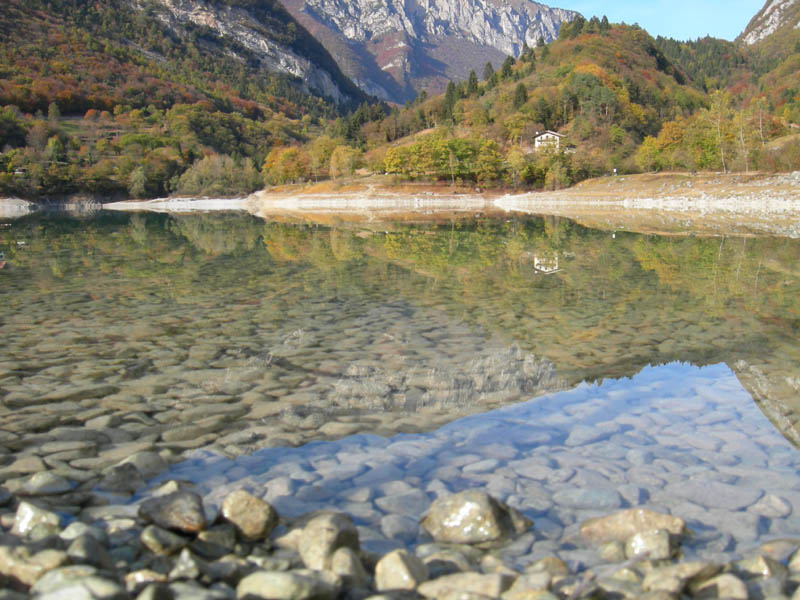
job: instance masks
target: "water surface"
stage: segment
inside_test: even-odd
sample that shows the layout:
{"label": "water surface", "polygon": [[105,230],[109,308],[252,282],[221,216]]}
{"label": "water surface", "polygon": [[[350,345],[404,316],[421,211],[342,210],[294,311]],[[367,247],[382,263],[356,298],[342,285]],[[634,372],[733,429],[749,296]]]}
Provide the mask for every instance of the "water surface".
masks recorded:
{"label": "water surface", "polygon": [[[0,248],[8,264],[0,272],[1,324],[4,342],[0,363],[0,429],[9,453],[1,476],[8,482],[23,475],[9,466],[16,454],[39,453],[49,468],[91,473],[119,445],[160,450],[184,477],[196,461],[238,461],[200,482],[210,495],[234,485],[256,485],[288,512],[330,503],[343,507],[342,489],[363,487],[361,521],[379,545],[417,540],[415,529],[384,530],[380,519],[404,514],[382,509],[378,500],[389,493],[416,493],[418,510],[439,493],[479,484],[530,513],[540,524],[537,535],[560,543],[586,514],[646,504],[686,516],[699,531],[698,546],[725,553],[772,536],[795,535],[797,421],[799,413],[800,241],[781,237],[666,237],[590,229],[558,217],[476,217],[419,222],[298,224],[267,221],[244,215],[99,215],[82,218],[34,215],[6,223],[0,230]],[[78,456],[40,452],[44,443],[73,437],[91,429],[97,447]],[[282,461],[307,463],[302,477],[248,479]],[[711,507],[695,488],[708,484],[724,498],[731,487],[750,502]],[[388,457],[385,470],[365,463],[364,447],[371,458]],[[337,470],[316,457],[344,453]],[[413,448],[416,472],[401,448]],[[527,432],[518,440],[505,437],[511,431]],[[588,489],[588,500],[569,496]],[[744,515],[744,528],[731,514]]]}

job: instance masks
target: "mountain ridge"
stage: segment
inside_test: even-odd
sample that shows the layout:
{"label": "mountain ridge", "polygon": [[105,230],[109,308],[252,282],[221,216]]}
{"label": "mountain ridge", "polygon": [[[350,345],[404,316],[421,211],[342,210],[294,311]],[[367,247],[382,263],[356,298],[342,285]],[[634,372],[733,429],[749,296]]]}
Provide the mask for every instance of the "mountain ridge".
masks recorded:
{"label": "mountain ridge", "polygon": [[283,0],[288,11],[308,30],[319,39],[336,59],[343,71],[364,90],[385,100],[401,103],[413,99],[422,89],[435,94],[443,91],[449,81],[466,79],[470,70],[480,70],[488,61],[497,66],[509,55],[517,58],[525,48],[556,39],[561,24],[577,17],[578,13],[526,0],[394,0],[378,5],[368,0],[355,0],[346,4],[333,0]]}
{"label": "mountain ridge", "polygon": [[767,0],[764,6],[750,21],[744,31],[737,39],[746,45],[751,46],[756,44],[779,31],[785,29],[800,29],[800,0]]}

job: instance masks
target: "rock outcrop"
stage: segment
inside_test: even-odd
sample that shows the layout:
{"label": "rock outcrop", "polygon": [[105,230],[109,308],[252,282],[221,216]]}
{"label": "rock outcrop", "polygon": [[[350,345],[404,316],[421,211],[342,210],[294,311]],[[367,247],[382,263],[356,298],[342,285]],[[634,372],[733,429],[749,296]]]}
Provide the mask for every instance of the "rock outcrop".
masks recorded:
{"label": "rock outcrop", "polygon": [[533,48],[541,40],[548,42],[557,37],[561,23],[571,21],[578,13],[524,0],[501,1],[497,0],[391,0],[382,4],[363,0],[344,3],[334,0],[284,0],[285,6],[298,21],[325,45],[347,75],[368,93],[396,102],[412,99],[422,88],[434,93],[443,91],[448,81],[466,79],[472,68],[479,74],[489,60],[497,67],[507,55],[518,56],[526,45]]}
{"label": "rock outcrop", "polygon": [[339,104],[358,103],[364,99],[338,68],[336,64],[322,47],[287,14],[279,4],[255,3],[239,6],[235,3],[210,0],[159,0],[146,6],[139,0],[133,0],[134,5],[141,10],[155,6],[157,17],[172,30],[180,33],[183,28],[200,28],[227,42],[226,52],[232,52],[244,61],[255,58],[269,72],[287,74],[296,78],[303,91],[329,98]]}
{"label": "rock outcrop", "polygon": [[753,45],[782,29],[791,27],[796,29],[800,27],[800,2],[796,0],[767,0],[764,6],[752,19],[739,39],[747,45]]}

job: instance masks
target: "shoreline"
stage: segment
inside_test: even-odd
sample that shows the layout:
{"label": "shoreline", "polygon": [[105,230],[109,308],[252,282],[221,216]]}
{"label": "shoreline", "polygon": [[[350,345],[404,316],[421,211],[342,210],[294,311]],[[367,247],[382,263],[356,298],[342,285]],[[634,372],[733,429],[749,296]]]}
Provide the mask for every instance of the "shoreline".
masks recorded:
{"label": "shoreline", "polygon": [[[284,219],[317,222],[346,222],[368,226],[391,220],[410,221],[452,220],[476,215],[520,213],[570,218],[588,227],[670,235],[778,235],[800,238],[800,171],[791,173],[769,174],[662,173],[604,177],[587,180],[567,189],[552,191],[513,191],[394,182],[383,176],[332,183],[328,182],[265,189],[245,197],[225,198],[203,197],[196,198],[184,197],[120,201],[96,205],[100,209],[129,212],[144,211],[183,214],[195,212],[243,211],[265,219]],[[13,218],[33,212],[37,205],[21,199],[0,199],[0,218]],[[80,205],[86,204],[85,198],[78,198]]]}

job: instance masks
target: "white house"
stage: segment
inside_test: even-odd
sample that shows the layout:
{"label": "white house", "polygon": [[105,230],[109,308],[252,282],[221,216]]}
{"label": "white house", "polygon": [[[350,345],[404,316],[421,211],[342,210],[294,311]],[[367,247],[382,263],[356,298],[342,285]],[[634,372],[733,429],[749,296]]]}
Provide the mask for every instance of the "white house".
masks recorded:
{"label": "white house", "polygon": [[546,148],[553,148],[557,150],[559,149],[561,140],[564,136],[554,131],[547,130],[543,132],[538,132],[534,138],[534,146],[535,150],[538,150]]}

